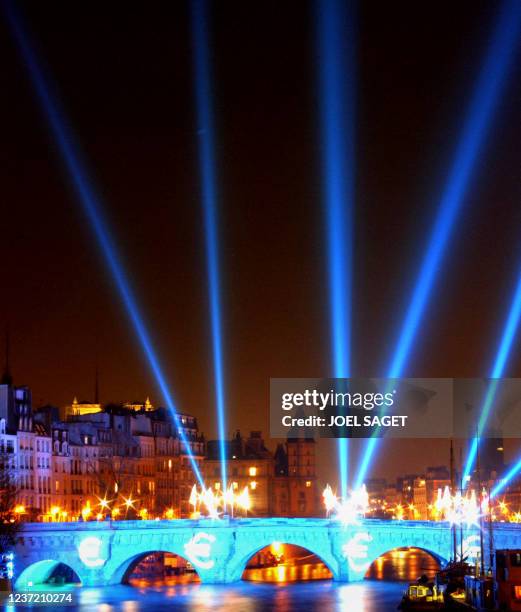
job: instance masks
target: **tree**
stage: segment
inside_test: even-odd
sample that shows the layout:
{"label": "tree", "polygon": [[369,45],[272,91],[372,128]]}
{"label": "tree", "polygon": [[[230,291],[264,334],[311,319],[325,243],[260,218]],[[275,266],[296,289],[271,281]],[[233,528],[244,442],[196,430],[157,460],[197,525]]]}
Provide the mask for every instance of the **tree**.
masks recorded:
{"label": "tree", "polygon": [[[86,473],[92,478],[95,483],[101,499],[106,499],[114,502],[121,496],[124,498],[132,496],[136,482],[134,471],[134,458],[117,445],[112,444],[100,444],[97,456],[89,461],[86,466]],[[128,515],[128,511],[122,514],[123,517]],[[107,512],[102,507],[101,512]],[[112,506],[117,505],[113,503]]]}
{"label": "tree", "polygon": [[16,456],[14,450],[14,445],[9,444],[10,441],[0,438],[0,581],[5,579],[9,580],[12,576],[12,570],[7,565],[13,561],[10,555],[12,548],[15,544],[16,536],[20,528],[20,523],[15,512],[17,490],[16,477]]}

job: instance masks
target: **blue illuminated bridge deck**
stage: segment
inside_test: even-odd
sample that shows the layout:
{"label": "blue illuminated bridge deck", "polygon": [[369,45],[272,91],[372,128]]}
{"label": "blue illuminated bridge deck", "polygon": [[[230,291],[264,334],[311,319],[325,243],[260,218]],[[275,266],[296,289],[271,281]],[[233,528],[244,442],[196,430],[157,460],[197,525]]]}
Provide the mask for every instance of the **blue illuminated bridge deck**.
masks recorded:
{"label": "blue illuminated bridge deck", "polygon": [[[191,562],[203,583],[231,583],[240,580],[247,563],[258,551],[275,541],[304,547],[319,557],[331,571],[334,580],[349,582],[363,579],[371,563],[384,553],[401,547],[416,547],[424,550],[443,563],[451,557],[451,529],[448,523],[420,521],[395,521],[372,519],[361,520],[357,525],[343,526],[336,521],[325,519],[279,518],[223,519],[142,521],[117,521],[74,523],[25,523],[18,535],[16,546],[15,583],[17,588],[32,587],[45,582],[58,563],[64,563],[74,570],[84,586],[101,586],[121,583],[130,567],[146,555],[155,552],[166,552],[181,556]],[[495,548],[521,548],[521,524],[497,523],[493,528]],[[478,527],[464,529],[464,552],[472,555],[479,543]],[[485,551],[488,550],[488,528],[485,532]]]}

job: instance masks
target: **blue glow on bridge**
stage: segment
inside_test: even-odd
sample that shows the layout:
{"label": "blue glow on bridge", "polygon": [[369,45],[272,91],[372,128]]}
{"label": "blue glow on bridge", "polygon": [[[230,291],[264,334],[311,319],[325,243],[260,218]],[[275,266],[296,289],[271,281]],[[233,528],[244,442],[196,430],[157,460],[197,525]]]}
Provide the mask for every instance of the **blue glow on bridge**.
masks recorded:
{"label": "blue glow on bridge", "polygon": [[[331,339],[333,350],[333,372],[335,377],[342,378],[349,377],[351,366],[351,323],[353,236],[354,170],[355,147],[354,142],[354,75],[355,71],[353,13],[352,3],[346,4],[340,0],[327,0],[317,3],[321,134],[322,145],[323,187],[326,212]],[[341,497],[347,498],[348,466],[348,439],[338,439]]]}
{"label": "blue glow on bridge", "polygon": [[208,18],[206,0],[192,0],[192,20],[194,61],[194,76],[199,142],[199,163],[201,178],[205,233],[206,254],[211,325],[215,391],[221,464],[222,489],[227,490],[226,457],[226,437],[225,414],[226,410],[221,321],[217,205],[217,196],[214,152],[215,148],[214,137],[214,128],[211,104],[212,96],[209,61],[208,36],[207,24]]}
{"label": "blue glow on bridge", "polygon": [[[447,245],[470,183],[472,171],[477,161],[492,119],[493,112],[506,79],[508,69],[514,57],[514,53],[519,42],[521,19],[521,3],[516,0],[507,0],[502,5],[488,52],[477,83],[455,156],[439,206],[438,212],[412,295],[387,374],[387,378],[397,378],[403,375],[419,325],[440,268]],[[364,481],[378,442],[378,438],[370,438],[360,465],[355,487]]]}
{"label": "blue glow on bridge", "polygon": [[102,213],[101,206],[94,192],[73,140],[72,135],[63,114],[59,109],[57,101],[53,99],[41,69],[35,57],[19,18],[11,4],[5,4],[7,17],[51,132],[55,140],[77,197],[90,223],[98,242],[108,268],[161,393],[173,418],[180,437],[199,483],[205,486],[197,462],[193,456],[190,444],[180,423],[172,396],[148,332],[120,260]]}
{"label": "blue glow on bridge", "polygon": [[[338,581],[350,582],[363,580],[370,565],[382,555],[397,548],[414,547],[425,550],[442,563],[449,560],[452,554],[452,530],[449,522],[407,521],[363,519],[356,525],[341,526],[338,522],[325,519],[258,518],[254,519],[224,520],[101,521],[82,523],[26,523],[21,526],[21,536],[15,546],[16,557],[21,561],[14,570],[17,589],[44,582],[56,564],[63,563],[73,569],[84,586],[101,586],[119,584],[138,559],[159,550],[189,559],[203,583],[229,584],[240,580],[249,560],[261,550],[275,542],[303,547],[320,558]],[[494,526],[494,543],[497,548],[521,548],[521,525],[499,523]],[[468,549],[479,537],[479,528],[473,525],[467,531],[464,547]],[[484,530],[484,544],[487,549],[489,530]],[[74,540],[75,546],[68,545],[67,531]],[[42,559],[42,551],[52,551],[52,556]]]}

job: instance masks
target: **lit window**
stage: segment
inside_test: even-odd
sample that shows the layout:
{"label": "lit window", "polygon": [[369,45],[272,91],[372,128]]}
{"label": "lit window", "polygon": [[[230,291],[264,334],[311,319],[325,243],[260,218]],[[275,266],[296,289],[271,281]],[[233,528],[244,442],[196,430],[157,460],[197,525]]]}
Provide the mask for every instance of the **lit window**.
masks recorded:
{"label": "lit window", "polygon": [[220,490],[220,482],[215,482],[214,484],[214,488],[217,490]]}
{"label": "lit window", "polygon": [[255,467],[250,467],[249,470],[249,476],[253,477],[257,475],[257,468]]}
{"label": "lit window", "polygon": [[238,484],[237,482],[233,482],[232,485],[233,489],[236,490],[238,489]]}
{"label": "lit window", "polygon": [[311,481],[306,481],[306,488],[310,488],[312,484]]}
{"label": "lit window", "polygon": [[253,481],[249,485],[251,489],[254,490],[257,488],[257,482]]}

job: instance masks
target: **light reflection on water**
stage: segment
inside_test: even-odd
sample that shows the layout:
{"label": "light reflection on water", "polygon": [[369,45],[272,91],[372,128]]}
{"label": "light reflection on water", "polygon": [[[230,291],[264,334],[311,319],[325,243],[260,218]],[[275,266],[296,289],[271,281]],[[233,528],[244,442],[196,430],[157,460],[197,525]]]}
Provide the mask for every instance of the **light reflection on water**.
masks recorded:
{"label": "light reflection on water", "polygon": [[160,577],[156,579],[136,578],[131,577],[128,584],[134,587],[141,588],[152,586],[171,586],[187,584],[200,582],[200,578],[196,572],[190,572],[175,576],[170,576]]}
{"label": "light reflection on water", "polygon": [[[423,574],[432,579],[439,567],[435,559],[421,549],[413,548],[393,550],[377,559],[368,570],[367,578],[379,580],[406,582],[414,581]],[[298,559],[291,559],[275,567],[253,568],[246,569],[243,575],[243,580],[258,582],[289,582],[332,579],[332,575],[328,568],[314,555],[308,555],[305,563]]]}
{"label": "light reflection on water", "polygon": [[172,586],[152,586],[141,588],[122,585],[100,589],[90,588],[78,589],[79,605],[67,608],[64,612],[75,609],[87,612],[143,612],[152,610],[156,612],[167,609],[184,612],[203,612],[230,608],[235,612],[263,612],[269,610],[280,612],[292,612],[296,610],[307,610],[358,612],[383,612],[395,610],[401,598],[405,585],[395,582],[373,581],[367,580],[361,583],[344,584],[327,581],[311,581],[299,583],[281,583],[277,584],[263,583],[241,582],[230,585],[207,585],[196,583]]}
{"label": "light reflection on water", "polygon": [[331,579],[332,575],[328,568],[322,563],[309,563],[296,565],[290,563],[281,565],[274,567],[264,568],[246,569],[243,575],[243,580],[258,582],[290,582],[316,580],[324,580]]}
{"label": "light reflection on water", "polygon": [[414,581],[423,574],[427,575],[429,578],[433,578],[436,572],[440,569],[439,565],[435,559],[421,549],[413,548],[399,549],[391,551],[380,557],[372,564],[367,574],[368,578],[380,580]]}

